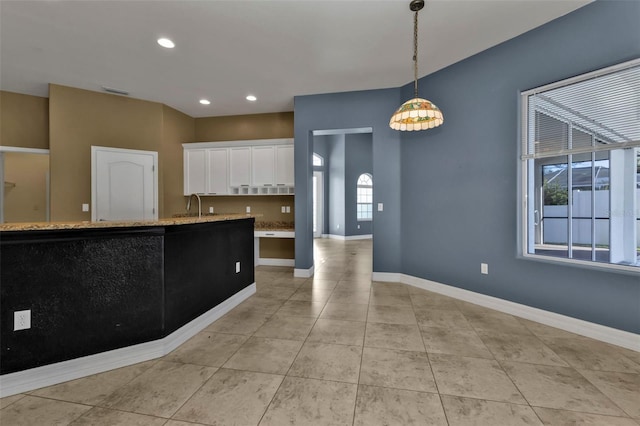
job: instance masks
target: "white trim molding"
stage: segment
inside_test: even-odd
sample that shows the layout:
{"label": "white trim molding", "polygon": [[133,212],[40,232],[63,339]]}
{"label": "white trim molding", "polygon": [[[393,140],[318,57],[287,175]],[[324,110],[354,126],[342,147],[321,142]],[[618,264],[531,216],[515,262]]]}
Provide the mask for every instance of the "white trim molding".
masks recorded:
{"label": "white trim molding", "polygon": [[0,398],[76,379],[149,360],[161,357],[169,353],[238,305],[256,292],[256,284],[253,283],[231,297],[162,339],[113,350],[70,360],[0,376]]}
{"label": "white trim molding", "polygon": [[416,277],[398,273],[379,273],[373,272],[374,281],[398,282],[492,309],[587,337],[636,351],[640,351],[640,335],[544,310],[455,287]]}
{"label": "white trim molding", "polygon": [[372,275],[372,281],[391,282],[401,282],[401,275],[403,275],[399,273],[379,272],[373,272]]}
{"label": "white trim molding", "polygon": [[313,276],[314,274],[314,266],[310,267],[312,268],[306,269],[301,269],[295,268],[294,271],[294,277],[299,278],[308,278]]}
{"label": "white trim molding", "polygon": [[273,258],[258,258],[257,265],[262,266],[260,265],[271,266],[278,266],[295,267],[295,259]]}
{"label": "white trim molding", "polygon": [[28,148],[9,146],[0,146],[0,152],[24,153],[31,154],[41,154],[45,155],[50,153],[49,149],[32,148]]}
{"label": "white trim molding", "polygon": [[373,239],[373,234],[369,234],[357,235],[347,236],[332,234],[322,234],[322,238],[326,238],[344,241],[355,240]]}

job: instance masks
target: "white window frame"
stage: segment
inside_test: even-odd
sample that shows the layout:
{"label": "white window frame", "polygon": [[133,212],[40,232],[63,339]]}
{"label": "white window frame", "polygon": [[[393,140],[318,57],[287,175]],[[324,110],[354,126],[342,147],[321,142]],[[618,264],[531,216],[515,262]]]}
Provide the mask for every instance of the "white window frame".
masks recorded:
{"label": "white window frame", "polygon": [[[369,222],[373,220],[373,179],[371,173],[363,173],[358,176],[356,183],[356,220],[359,222]],[[371,203],[366,203],[360,202],[359,198],[360,194],[360,189],[371,189]],[[371,217],[360,217],[360,213],[358,209],[358,205],[370,205]],[[363,176],[367,176],[371,182],[371,185],[366,185],[360,184],[360,180]]]}
{"label": "white window frame", "polygon": [[[635,266],[591,261],[572,258],[565,258],[529,253],[529,224],[535,220],[533,211],[529,212],[528,203],[529,179],[536,179],[533,175],[535,171],[533,167],[528,167],[528,162],[533,161],[530,157],[526,156],[525,148],[529,137],[529,116],[528,101],[530,96],[553,89],[565,86],[640,65],[640,59],[630,61],[598,70],[529,90],[521,92],[520,111],[520,136],[518,144],[518,231],[517,235],[518,257],[548,263],[563,264],[585,268],[640,275],[640,266]],[[634,148],[640,150],[638,141],[631,143],[621,143],[615,149]]]}
{"label": "white window frame", "polygon": [[[323,167],[324,165],[324,158],[318,154],[317,153],[313,153],[312,156],[312,166],[315,167]],[[317,159],[320,164],[316,164],[316,161]]]}

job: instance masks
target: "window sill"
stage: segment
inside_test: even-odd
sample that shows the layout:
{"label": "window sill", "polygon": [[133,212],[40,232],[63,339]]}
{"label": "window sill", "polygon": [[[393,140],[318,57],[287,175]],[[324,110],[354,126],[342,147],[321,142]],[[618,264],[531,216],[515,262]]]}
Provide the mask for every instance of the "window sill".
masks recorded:
{"label": "window sill", "polygon": [[545,263],[575,267],[586,269],[598,270],[603,272],[620,273],[628,275],[640,275],[640,267],[636,266],[623,265],[607,263],[602,263],[572,259],[558,258],[540,255],[526,253],[517,255],[518,259],[530,260]]}

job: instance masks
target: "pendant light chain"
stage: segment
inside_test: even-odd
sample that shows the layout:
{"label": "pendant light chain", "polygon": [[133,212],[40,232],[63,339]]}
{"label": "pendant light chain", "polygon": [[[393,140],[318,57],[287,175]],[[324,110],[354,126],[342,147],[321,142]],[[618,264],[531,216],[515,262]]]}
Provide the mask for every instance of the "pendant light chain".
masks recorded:
{"label": "pendant light chain", "polygon": [[442,113],[434,103],[426,99],[419,98],[418,93],[418,14],[425,4],[425,0],[411,0],[409,6],[410,10],[414,12],[414,50],[413,54],[414,68],[414,98],[407,101],[402,104],[391,117],[389,125],[393,130],[408,131],[413,131],[430,129],[442,125],[444,121]]}
{"label": "pendant light chain", "polygon": [[417,60],[418,50],[418,11],[415,11],[414,18],[414,54],[413,58],[414,62],[414,88],[415,98],[418,98],[418,64]]}

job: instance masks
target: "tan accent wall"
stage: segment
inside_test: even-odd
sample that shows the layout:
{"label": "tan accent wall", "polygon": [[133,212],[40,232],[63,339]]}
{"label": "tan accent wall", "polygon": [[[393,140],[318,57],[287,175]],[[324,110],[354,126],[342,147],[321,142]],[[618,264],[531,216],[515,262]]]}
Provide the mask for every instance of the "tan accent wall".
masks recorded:
{"label": "tan accent wall", "polygon": [[6,152],[4,156],[4,174],[5,178],[4,197],[4,219],[6,223],[23,222],[41,222],[46,221],[47,204],[46,203],[47,177],[49,170],[49,156],[45,154],[37,154]]}
{"label": "tan accent wall", "polygon": [[3,91],[0,91],[0,145],[26,148],[49,149],[49,100],[46,98]]}
{"label": "tan accent wall", "polygon": [[229,116],[210,117],[202,118],[196,118],[195,133],[195,142],[229,141],[242,140],[284,138],[293,138],[294,132],[294,125],[293,112],[284,112],[282,113],[275,113]]}
{"label": "tan accent wall", "polygon": [[260,238],[260,257],[263,258],[290,259],[295,259],[295,240],[292,238]]}
{"label": "tan accent wall", "polygon": [[162,143],[163,131],[163,104],[139,100],[126,97],[95,92],[51,84],[49,96],[51,195],[51,221],[64,221],[91,220],[91,212],[81,212],[82,203],[91,203],[91,145],[120,148],[159,151]]}
{"label": "tan accent wall", "polygon": [[182,143],[194,141],[195,119],[163,104],[163,134],[159,157],[160,181],[164,184],[161,192],[164,196],[160,204],[161,217],[170,217],[175,214],[184,213],[186,200],[183,194],[183,152]]}
{"label": "tan accent wall", "polygon": [[[195,142],[207,142],[264,139],[285,138],[294,138],[294,112],[275,113],[195,118]],[[216,212],[244,212],[247,205],[252,207],[252,213],[258,213],[264,215],[256,221],[275,221],[294,222],[294,196],[262,196],[240,197],[203,197],[203,211],[208,212],[208,206],[214,206]],[[260,257],[294,259],[295,253],[292,240],[287,243],[266,242],[263,249],[262,242],[268,239],[261,239]],[[291,214],[281,214],[281,206],[291,206]]]}
{"label": "tan accent wall", "polygon": [[[183,166],[182,143],[191,142],[289,138],[293,137],[293,112],[200,118],[195,119],[163,104],[114,95],[51,84],[49,99],[0,91],[0,145],[50,149],[50,202],[51,221],[91,220],[91,212],[81,212],[81,204],[91,202],[91,145],[157,151],[159,159],[159,217],[167,217],[184,212],[186,200],[183,194]],[[203,197],[203,213],[212,205],[216,212],[244,213],[247,205],[252,207],[252,212],[264,215],[257,220],[294,222],[294,196],[256,196],[251,197]],[[276,245],[268,249],[268,257],[293,258],[294,252],[292,243]],[[281,206],[291,206],[291,214],[281,214]]]}
{"label": "tan accent wall", "polygon": [[[256,222],[265,221],[271,221],[294,222],[294,197],[291,195],[272,195],[268,196],[201,196],[203,213],[209,212],[209,207],[214,207],[214,213],[245,213],[247,206],[251,207],[251,213],[263,216],[256,218]],[[290,206],[291,213],[285,214],[281,213],[281,206]],[[183,209],[182,213],[184,213],[184,204]]]}

